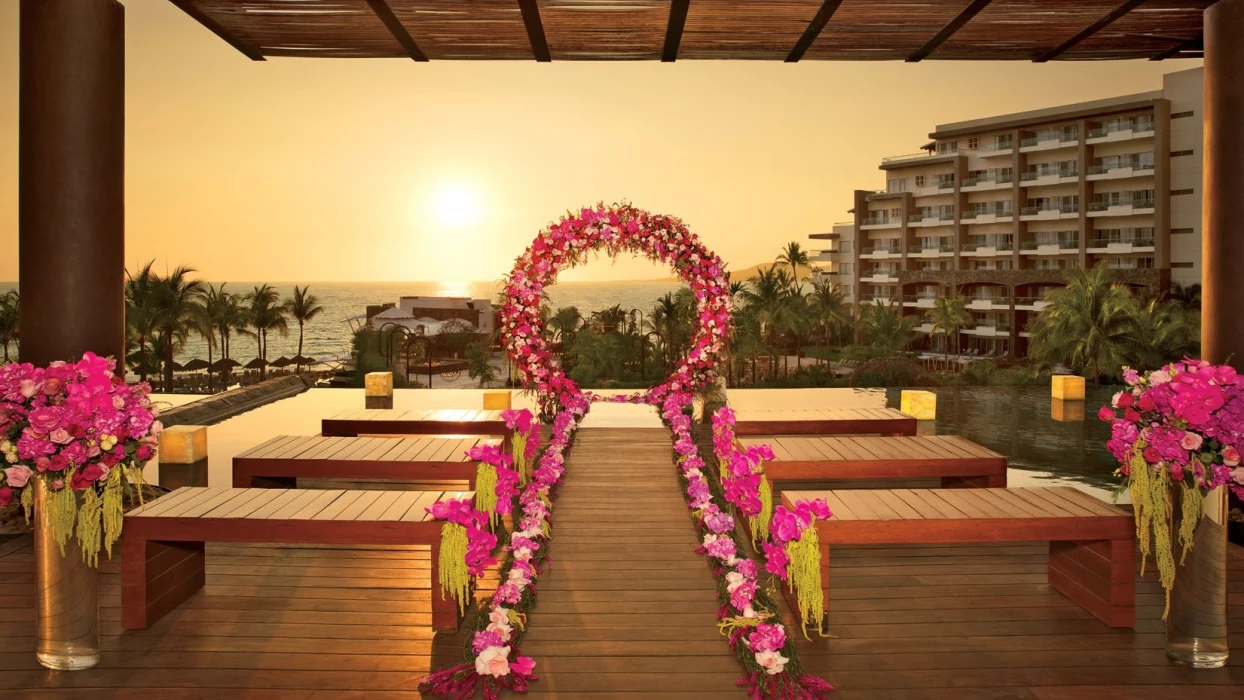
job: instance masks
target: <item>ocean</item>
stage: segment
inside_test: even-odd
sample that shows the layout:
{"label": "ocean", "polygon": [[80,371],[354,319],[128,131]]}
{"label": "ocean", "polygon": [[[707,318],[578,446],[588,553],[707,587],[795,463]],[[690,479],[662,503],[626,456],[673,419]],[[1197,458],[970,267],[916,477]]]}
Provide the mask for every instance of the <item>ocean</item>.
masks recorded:
{"label": "ocean", "polygon": [[[464,296],[494,300],[499,291],[499,282],[440,283],[436,282],[310,282],[310,291],[317,296],[325,311],[306,326],[303,354],[321,360],[343,359],[350,355],[351,331],[346,319],[364,313],[367,305],[395,302],[402,296]],[[585,282],[562,282],[547,290],[551,307],[576,306],[584,315],[619,304],[625,309],[639,308],[646,315],[659,297],[678,288],[679,282],[670,280],[646,280],[641,281]],[[293,357],[297,352],[298,336],[296,324],[292,323],[288,337],[270,336],[268,357],[270,361],[282,356]],[[245,364],[257,355],[254,339],[235,336],[232,340],[232,357]],[[192,336],[176,358],[183,364],[190,359],[207,357],[206,345],[201,337]],[[242,294],[255,286],[254,282],[227,282],[226,290]],[[285,298],[292,293],[293,284],[271,283]],[[0,283],[0,294],[14,287],[14,283]],[[219,357],[218,352],[213,352],[213,360]]]}

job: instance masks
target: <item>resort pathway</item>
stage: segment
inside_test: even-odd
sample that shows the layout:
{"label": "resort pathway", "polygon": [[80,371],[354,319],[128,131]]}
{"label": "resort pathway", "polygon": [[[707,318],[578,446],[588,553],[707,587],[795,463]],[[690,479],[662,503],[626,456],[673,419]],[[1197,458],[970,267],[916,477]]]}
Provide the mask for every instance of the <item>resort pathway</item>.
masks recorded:
{"label": "resort pathway", "polygon": [[704,558],[694,552],[697,543],[672,460],[669,432],[666,428],[598,428],[582,427],[569,454],[564,481],[554,505],[550,568],[538,579],[538,599],[521,652],[537,660],[540,680],[530,686],[532,698],[704,698],[743,697],[734,684],[741,670],[716,628],[715,582]]}

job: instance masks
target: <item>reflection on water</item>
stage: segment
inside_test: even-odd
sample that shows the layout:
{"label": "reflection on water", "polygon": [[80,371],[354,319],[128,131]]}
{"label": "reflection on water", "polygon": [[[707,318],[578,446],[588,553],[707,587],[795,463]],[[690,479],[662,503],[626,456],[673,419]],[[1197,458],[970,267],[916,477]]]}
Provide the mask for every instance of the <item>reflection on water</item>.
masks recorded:
{"label": "reflection on water", "polygon": [[[1066,484],[1077,485],[1104,498],[1114,488],[1114,461],[1104,447],[1110,428],[1095,417],[1099,408],[1110,399],[1113,387],[1089,387],[1084,404],[1054,403],[1047,386],[1030,387],[972,387],[927,389],[938,395],[938,420],[920,426],[921,433],[959,435],[1008,456],[1011,486]],[[297,396],[264,406],[208,428],[209,457],[207,478],[211,486],[230,486],[232,457],[277,435],[314,435],[320,431],[320,419],[365,405],[362,389],[314,389]],[[899,407],[900,390],[806,389],[733,389],[728,392],[729,403],[737,409],[844,408]],[[455,408],[474,409],[482,407],[482,390],[395,390],[394,408]],[[610,421],[612,408],[620,414],[626,407],[600,406],[598,420]],[[535,408],[529,397],[514,393],[514,408]],[[157,466],[150,465],[145,476],[153,481],[158,477]]]}
{"label": "reflection on water", "polygon": [[[960,435],[1007,456],[1011,486],[1044,486],[1062,483],[1078,486],[1102,498],[1108,498],[1116,483],[1112,475],[1117,465],[1103,446],[1109,437],[1109,426],[1096,418],[1096,413],[1118,387],[1088,387],[1085,402],[1064,402],[1052,400],[1049,386],[1024,387],[948,387],[921,389],[938,394],[937,420],[919,425],[920,434]],[[729,390],[729,404],[739,409],[838,408],[900,407],[901,389],[784,389],[776,390]]]}

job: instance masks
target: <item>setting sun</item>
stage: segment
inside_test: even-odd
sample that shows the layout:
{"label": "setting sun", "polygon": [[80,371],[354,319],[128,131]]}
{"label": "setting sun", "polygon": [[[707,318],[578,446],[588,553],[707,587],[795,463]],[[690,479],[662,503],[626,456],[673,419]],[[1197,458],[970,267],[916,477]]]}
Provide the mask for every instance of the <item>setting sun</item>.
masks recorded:
{"label": "setting sun", "polygon": [[443,184],[433,193],[433,209],[437,222],[442,225],[455,228],[468,226],[475,223],[479,217],[479,203],[477,193],[470,187],[457,183]]}

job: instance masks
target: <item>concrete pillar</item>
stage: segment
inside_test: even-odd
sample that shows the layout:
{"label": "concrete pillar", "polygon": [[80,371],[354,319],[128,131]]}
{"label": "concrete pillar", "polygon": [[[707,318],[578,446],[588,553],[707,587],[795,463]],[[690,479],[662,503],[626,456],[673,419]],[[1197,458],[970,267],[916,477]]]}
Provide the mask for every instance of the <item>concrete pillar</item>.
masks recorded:
{"label": "concrete pillar", "polygon": [[124,359],[124,7],[115,0],[22,0],[20,8],[19,170],[19,272],[22,326],[20,359],[40,365],[56,360],[74,360],[87,351]]}
{"label": "concrete pillar", "polygon": [[1244,278],[1244,236],[1239,228],[1244,219],[1244,0],[1222,0],[1206,9],[1204,16],[1205,59],[1204,64],[1204,151],[1202,247],[1203,282],[1202,357],[1211,362],[1219,363],[1229,360],[1238,369],[1244,369],[1244,314],[1240,313],[1240,280]]}

